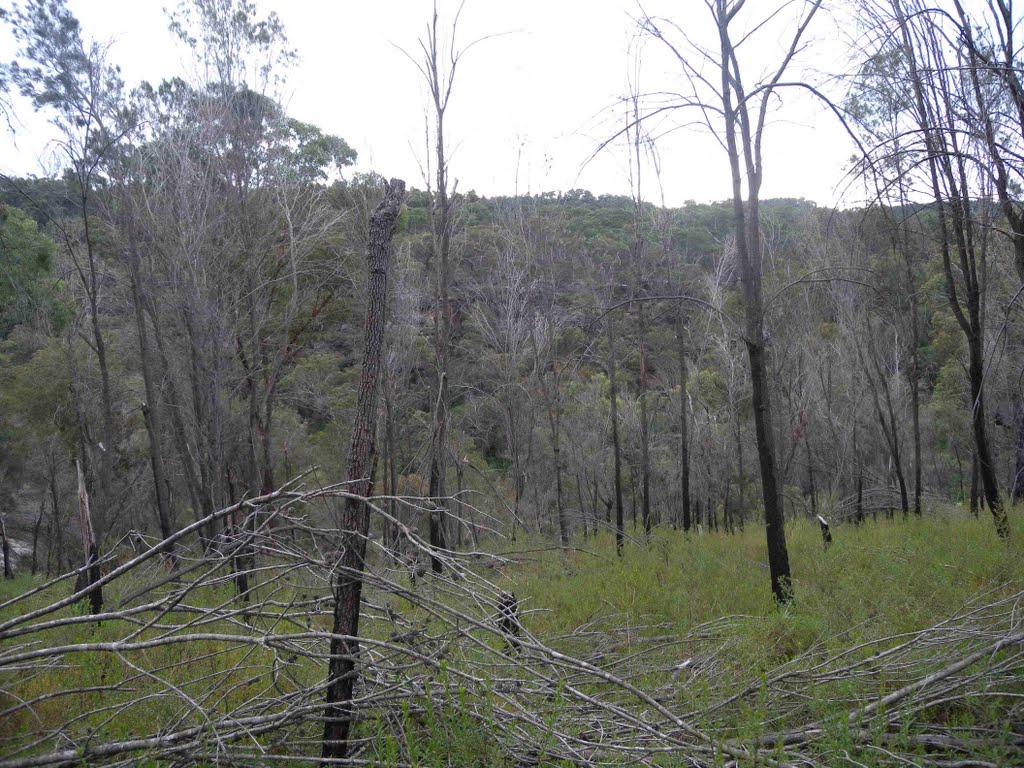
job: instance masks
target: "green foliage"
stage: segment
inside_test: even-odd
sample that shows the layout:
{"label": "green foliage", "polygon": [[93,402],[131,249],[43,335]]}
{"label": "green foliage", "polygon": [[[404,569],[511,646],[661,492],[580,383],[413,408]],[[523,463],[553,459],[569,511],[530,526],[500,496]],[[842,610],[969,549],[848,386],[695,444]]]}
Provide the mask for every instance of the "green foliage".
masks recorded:
{"label": "green foliage", "polygon": [[29,321],[40,309],[54,321],[62,319],[61,307],[56,298],[56,284],[52,276],[53,258],[56,247],[51,239],[38,231],[37,223],[19,209],[0,204],[0,339],[4,339],[15,325]]}
{"label": "green foliage", "polygon": [[32,355],[30,359],[20,364],[4,365],[4,356],[0,354],[0,451],[15,454],[22,458],[27,457],[36,443],[55,433],[61,433],[69,442],[73,423],[73,414],[70,400],[69,379],[66,351],[58,342],[52,341]]}

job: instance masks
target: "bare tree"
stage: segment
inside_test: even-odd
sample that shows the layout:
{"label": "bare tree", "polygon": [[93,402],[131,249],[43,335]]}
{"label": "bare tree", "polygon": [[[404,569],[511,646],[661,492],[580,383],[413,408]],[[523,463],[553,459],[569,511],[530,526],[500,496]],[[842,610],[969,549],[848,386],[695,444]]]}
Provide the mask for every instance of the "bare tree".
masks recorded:
{"label": "bare tree", "polygon": [[375,436],[378,392],[386,318],[387,279],[392,249],[392,238],[404,198],[405,184],[401,179],[392,179],[386,188],[384,197],[372,215],[369,224],[369,246],[367,256],[367,307],[363,361],[359,383],[356,416],[352,430],[348,472],[352,497],[345,499],[339,527],[342,532],[342,544],[332,579],[333,585],[334,609],[324,724],[323,756],[325,760],[347,757],[352,715],[348,708],[355,684],[354,667],[359,648],[358,638],[362,583],[370,516],[366,503],[359,498],[372,495],[376,456]]}
{"label": "bare tree", "polygon": [[[433,315],[435,356],[435,389],[431,411],[430,483],[429,494],[432,500],[429,524],[430,542],[433,547],[445,548],[445,525],[448,509],[446,478],[448,457],[447,433],[450,425],[449,362],[452,333],[452,309],[449,292],[451,275],[452,241],[455,224],[454,191],[449,185],[449,161],[445,137],[445,120],[459,61],[467,49],[457,49],[455,40],[461,5],[451,25],[450,38],[446,41],[440,37],[437,5],[435,1],[431,23],[427,26],[426,38],[420,40],[421,59],[410,57],[424,79],[430,93],[433,122],[434,179],[427,178],[432,234],[430,259],[434,267],[435,291]],[[431,567],[436,574],[442,571],[442,560],[432,556]]]}
{"label": "bare tree", "polygon": [[[744,0],[704,0],[718,38],[717,54],[693,45],[681,50],[671,39],[672,30],[690,40],[678,25],[645,15],[641,19],[642,30],[671,49],[693,91],[682,103],[669,104],[669,109],[688,107],[698,109],[726,152],[730,166],[737,254],[744,297],[745,327],[744,338],[750,362],[754,419],[758,449],[772,591],[779,604],[790,600],[792,589],[776,454],[762,292],[762,237],[759,195],[763,178],[762,140],[772,97],[789,84],[783,79],[803,43],[803,37],[821,4],[821,0],[808,0],[798,4],[780,62],[749,88],[739,61],[743,46],[777,22],[778,11],[771,12],[766,19],[747,19],[743,11],[750,10]],[[720,80],[714,83],[705,72],[707,65],[712,65]],[[746,30],[737,39],[733,33],[742,27]]]}
{"label": "bare tree", "polygon": [[894,135],[915,137],[911,147],[895,145],[892,136],[878,147],[878,154],[887,156],[897,149],[916,152],[921,158],[900,180],[903,185],[918,182],[933,202],[938,218],[938,241],[949,306],[967,342],[972,426],[980,479],[999,537],[1009,537],[1009,523],[999,490],[989,436],[985,402],[985,302],[990,210],[984,201],[991,189],[991,172],[978,165],[977,158],[986,156],[986,131],[974,131],[960,119],[965,107],[976,102],[978,81],[962,76],[973,58],[969,48],[942,26],[951,16],[917,0],[879,0],[863,7],[865,21],[880,35],[874,41],[875,53],[891,53],[894,77],[903,78],[908,86],[910,104]]}

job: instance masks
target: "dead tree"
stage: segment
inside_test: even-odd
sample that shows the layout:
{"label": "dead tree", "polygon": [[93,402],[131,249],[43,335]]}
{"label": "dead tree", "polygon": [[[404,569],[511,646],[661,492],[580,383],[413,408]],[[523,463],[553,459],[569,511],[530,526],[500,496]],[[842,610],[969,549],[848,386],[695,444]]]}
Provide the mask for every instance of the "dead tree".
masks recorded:
{"label": "dead tree", "polygon": [[624,543],[624,514],[622,490],[621,469],[621,457],[618,424],[617,401],[618,396],[615,351],[614,320],[614,313],[610,313],[607,318],[608,356],[608,373],[610,385],[610,419],[612,448],[613,452],[615,507],[616,513],[615,526],[616,553],[621,557]]}
{"label": "dead tree", "polygon": [[[325,703],[322,756],[325,760],[346,758],[353,715],[351,704],[355,681],[354,666],[359,649],[358,635],[363,569],[369,525],[369,507],[360,499],[348,498],[344,503],[341,522],[342,545],[332,578],[334,608],[329,667]],[[365,498],[372,493],[372,476],[374,471],[377,389],[381,365],[385,318],[388,269],[392,250],[392,238],[404,197],[405,183],[399,179],[393,179],[386,185],[384,198],[372,214],[369,224],[367,303],[363,362],[358,391],[356,414],[351,437],[348,473],[350,491],[356,496]]]}
{"label": "dead tree", "polygon": [[85,560],[84,567],[79,573],[75,586],[75,593],[88,589],[92,614],[101,614],[103,607],[102,585],[97,584],[101,577],[98,549],[96,542],[89,501],[89,496],[81,463],[75,461],[78,481],[78,498],[79,520]]}
{"label": "dead tree", "polygon": [[11,559],[10,547],[6,529],[4,516],[0,515],[0,550],[2,550],[3,566],[3,577],[6,579],[14,579],[14,571]]}
{"label": "dead tree", "polygon": [[507,650],[519,650],[522,644],[520,639],[521,629],[518,610],[518,600],[514,592],[501,592],[497,603],[497,607],[499,616],[498,625],[505,637]]}

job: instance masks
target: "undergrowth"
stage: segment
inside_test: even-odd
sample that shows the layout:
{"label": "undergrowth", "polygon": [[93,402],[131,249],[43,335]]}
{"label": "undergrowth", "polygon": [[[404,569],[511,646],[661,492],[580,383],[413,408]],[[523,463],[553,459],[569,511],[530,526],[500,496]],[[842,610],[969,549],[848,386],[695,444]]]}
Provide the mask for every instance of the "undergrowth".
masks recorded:
{"label": "undergrowth", "polygon": [[[1011,539],[1000,542],[989,517],[975,518],[951,508],[932,510],[922,518],[903,517],[836,526],[830,548],[824,549],[817,524],[803,519],[786,524],[795,599],[782,608],[775,605],[770,592],[763,529],[753,524],[734,534],[656,529],[649,543],[635,530],[621,557],[616,557],[613,536],[604,532],[563,551],[541,542],[521,542],[506,564],[485,574],[500,587],[516,592],[526,635],[556,650],[598,663],[612,658],[614,671],[701,727],[758,744],[754,762],[773,753],[772,735],[796,720],[819,723],[824,735],[813,747],[822,764],[887,765],[894,738],[902,754],[910,754],[931,725],[968,731],[984,723],[990,735],[972,758],[1003,766],[1019,760],[1010,739],[1016,724],[1004,717],[1012,698],[1024,695],[1024,685],[998,696],[915,709],[911,699],[901,733],[879,733],[877,746],[853,737],[845,714],[864,692],[851,681],[829,679],[813,682],[802,692],[805,702],[781,718],[773,707],[780,690],[771,678],[795,658],[823,659],[845,652],[867,656],[948,618],[969,602],[1008,596],[1024,590],[1024,509],[1010,510]],[[159,731],[173,715],[171,704],[159,697],[146,698],[146,676],[131,674],[132,663],[159,670],[166,655],[165,683],[181,687],[228,670],[221,693],[203,704],[227,712],[267,670],[268,656],[259,648],[196,644],[166,647],[121,656],[68,653],[62,665],[19,684],[0,677],[0,711],[17,698],[39,697],[60,686],[111,688],[82,696],[81,711],[88,711],[99,699],[114,706],[138,697],[129,717],[99,726],[102,737],[123,738]],[[400,716],[369,718],[356,729],[373,764],[430,766],[511,764],[494,735],[503,723],[501,706],[466,706],[466,690],[443,683],[444,696],[403,702]],[[61,644],[115,641],[116,626],[89,622],[41,634],[39,640]],[[307,661],[277,680],[280,686],[315,685],[324,672]],[[40,702],[33,715],[40,720],[67,718],[67,697]],[[39,581],[25,575],[0,583],[0,603],[33,587]],[[399,596],[369,592],[367,598],[415,618],[416,608]],[[31,725],[24,714],[0,724],[0,737],[12,740]],[[202,593],[211,605],[231,598],[230,582]],[[387,622],[377,615],[363,624],[368,635],[386,637]],[[559,691],[553,690],[540,718],[559,719]],[[225,622],[203,626],[205,632],[238,632],[238,625]],[[662,765],[688,764],[676,755],[648,758]],[[992,738],[990,724],[1006,722],[1006,739]],[[902,681],[877,680],[879,698]],[[536,764],[559,764],[538,749]],[[307,618],[307,626],[327,627],[323,616]],[[744,690],[733,705],[711,705]],[[44,604],[46,596],[20,607],[22,611]],[[429,577],[416,589],[432,590]]]}

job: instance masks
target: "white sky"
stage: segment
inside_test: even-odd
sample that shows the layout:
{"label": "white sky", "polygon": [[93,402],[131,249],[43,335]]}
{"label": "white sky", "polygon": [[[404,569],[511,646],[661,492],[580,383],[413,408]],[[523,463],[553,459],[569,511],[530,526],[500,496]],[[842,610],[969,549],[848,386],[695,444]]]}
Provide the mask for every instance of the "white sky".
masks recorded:
{"label": "white sky", "polygon": [[[457,36],[464,45],[487,34],[501,35],[474,46],[459,66],[446,129],[452,146],[451,173],[460,190],[489,195],[567,190],[578,186],[600,193],[630,194],[625,146],[610,147],[587,164],[600,142],[624,122],[623,108],[611,108],[628,90],[636,0],[466,0]],[[403,177],[413,186],[423,187],[421,164],[426,156],[424,133],[428,97],[418,72],[397,46],[414,53],[432,12],[430,0],[259,0],[259,8],[277,11],[301,60],[290,74],[283,96],[291,115],[345,138],[359,153],[358,170]],[[843,170],[854,148],[834,119],[806,98],[789,97],[766,135],[763,197],[805,197],[826,206],[836,204],[844,187]],[[111,58],[120,65],[128,84],[187,72],[186,55],[170,36],[163,7],[174,0],[69,0],[88,37],[112,41]],[[704,133],[680,128],[659,141],[665,199],[668,204],[725,199],[731,192],[725,153]],[[6,173],[40,173],[53,166],[52,149],[40,120],[25,116],[16,136],[0,135],[0,166]],[[807,60],[821,70],[842,68],[846,49],[832,17],[818,15]],[[657,43],[646,43],[641,90],[682,89],[677,69]],[[651,0],[645,4],[650,12],[661,11],[700,39],[707,13],[701,0]],[[771,64],[782,30],[752,54]],[[652,173],[645,171],[645,199],[661,199]],[[767,12],[778,6],[778,0],[752,0],[747,4]],[[441,4],[442,18],[458,6],[450,0]],[[749,61],[751,81],[761,73],[756,61]],[[0,50],[11,50],[6,34],[0,38]]]}

